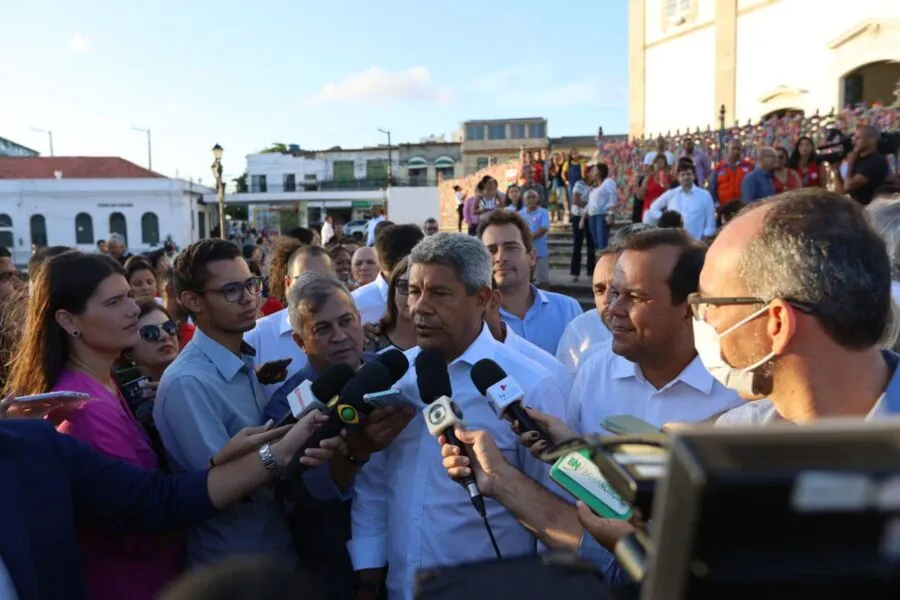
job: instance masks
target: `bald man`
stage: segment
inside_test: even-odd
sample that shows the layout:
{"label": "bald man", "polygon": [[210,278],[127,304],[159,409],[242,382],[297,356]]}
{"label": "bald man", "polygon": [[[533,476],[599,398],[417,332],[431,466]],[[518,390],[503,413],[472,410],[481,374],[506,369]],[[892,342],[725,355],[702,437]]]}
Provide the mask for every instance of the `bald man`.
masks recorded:
{"label": "bald man", "polygon": [[775,192],[773,175],[776,164],[776,154],[774,149],[770,147],[760,147],[757,153],[757,164],[756,169],[745,177],[741,184],[741,201],[745,205],[773,196]]}
{"label": "bald man", "polygon": [[370,283],[375,280],[379,273],[379,268],[376,250],[371,247],[365,246],[360,248],[354,253],[351,263],[351,273],[354,281],[360,286]]}
{"label": "bald man", "polygon": [[858,128],[853,136],[854,148],[847,156],[847,169],[846,174],[842,180],[838,177],[836,183],[836,192],[849,194],[854,200],[863,205],[868,205],[872,200],[876,192],[885,182],[890,171],[886,157],[877,152],[877,148],[880,135],[879,130],[873,126],[867,125]]}

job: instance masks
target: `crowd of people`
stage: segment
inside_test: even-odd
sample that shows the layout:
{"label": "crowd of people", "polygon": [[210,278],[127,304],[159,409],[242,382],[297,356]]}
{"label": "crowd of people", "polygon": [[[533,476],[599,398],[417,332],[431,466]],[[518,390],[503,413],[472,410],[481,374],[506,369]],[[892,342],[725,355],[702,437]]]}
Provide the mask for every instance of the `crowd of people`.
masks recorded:
{"label": "crowd of people", "polygon": [[[595,161],[577,181],[567,178],[535,184],[535,168],[522,168],[523,181],[501,194],[495,178],[480,178],[475,194],[459,196],[467,232],[439,233],[435,219],[423,224],[395,223],[377,206],[363,244],[351,244],[333,230],[296,228],[271,239],[204,239],[180,250],[171,245],[146,255],[130,255],[122,237],[112,234],[93,254],[66,247],[41,248],[32,257],[24,283],[9,256],[0,251],[0,345],[3,362],[0,419],[0,597],[23,600],[218,599],[230,590],[255,590],[256,598],[411,599],[418,570],[553,550],[574,553],[593,563],[613,590],[629,590],[634,584],[615,558],[616,544],[646,522],[602,517],[568,495],[552,478],[541,454],[552,444],[601,430],[604,419],[628,414],[659,430],[677,424],[764,426],[775,421],[808,422],[834,416],[874,419],[900,414],[897,301],[900,291],[900,198],[876,183],[870,163],[878,130],[858,126],[846,170],[825,189],[813,145],[796,138],[797,168],[789,152],[759,147],[756,164],[744,167],[743,146],[733,139],[723,163],[703,160],[699,143],[675,153],[662,144],[641,158],[640,221],[612,232],[613,213],[624,208],[609,164]],[[561,197],[587,248],[595,310],[584,312],[574,298],[547,290],[546,235]],[[304,413],[312,389],[344,370],[358,377],[399,352],[409,367],[396,375],[394,401],[346,414],[342,396]],[[489,358],[523,391],[525,412],[547,435],[524,432],[499,418],[473,379],[473,367]],[[436,355],[446,368],[447,390],[467,423],[453,431],[465,450],[434,433],[422,414],[438,381],[419,379],[419,364]],[[475,485],[484,502],[476,512],[469,501]]]}

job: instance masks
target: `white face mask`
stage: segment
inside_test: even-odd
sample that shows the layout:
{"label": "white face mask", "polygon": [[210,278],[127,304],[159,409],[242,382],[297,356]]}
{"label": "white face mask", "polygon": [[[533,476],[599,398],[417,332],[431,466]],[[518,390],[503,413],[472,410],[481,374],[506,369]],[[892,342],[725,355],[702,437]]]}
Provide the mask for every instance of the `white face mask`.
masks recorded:
{"label": "white face mask", "polygon": [[755,398],[759,395],[754,391],[755,370],[774,358],[775,353],[771,352],[760,360],[744,368],[735,368],[727,364],[722,357],[721,339],[752,320],[768,309],[767,305],[732,326],[720,334],[709,324],[696,318],[692,318],[693,324],[694,344],[703,365],[722,385],[735,391],[744,398]]}

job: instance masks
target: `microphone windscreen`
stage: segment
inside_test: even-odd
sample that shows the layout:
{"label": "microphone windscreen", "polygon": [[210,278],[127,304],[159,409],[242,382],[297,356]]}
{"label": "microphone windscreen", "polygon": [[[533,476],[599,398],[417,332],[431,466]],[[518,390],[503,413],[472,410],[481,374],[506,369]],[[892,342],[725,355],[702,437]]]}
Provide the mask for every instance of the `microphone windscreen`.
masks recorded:
{"label": "microphone windscreen", "polygon": [[493,360],[485,358],[476,362],[471,371],[471,379],[481,395],[486,397],[488,388],[499,382],[507,377],[507,373]]}
{"label": "microphone windscreen", "polygon": [[436,349],[423,349],[417,357],[415,366],[418,390],[421,400],[428,405],[443,396],[452,397],[452,389],[446,363],[442,352]]}
{"label": "microphone windscreen", "polygon": [[392,386],[394,382],[388,369],[381,363],[377,361],[371,361],[364,364],[340,391],[341,399],[350,402],[363,402],[363,396],[370,393],[387,390]]}
{"label": "microphone windscreen", "polygon": [[376,360],[387,368],[392,378],[392,383],[397,381],[409,370],[409,362],[404,353],[397,349],[391,349],[376,356]]}
{"label": "microphone windscreen", "polygon": [[327,404],[331,398],[339,394],[341,390],[353,377],[355,373],[354,369],[345,363],[337,363],[329,366],[312,384],[310,388],[314,396],[322,402]]}

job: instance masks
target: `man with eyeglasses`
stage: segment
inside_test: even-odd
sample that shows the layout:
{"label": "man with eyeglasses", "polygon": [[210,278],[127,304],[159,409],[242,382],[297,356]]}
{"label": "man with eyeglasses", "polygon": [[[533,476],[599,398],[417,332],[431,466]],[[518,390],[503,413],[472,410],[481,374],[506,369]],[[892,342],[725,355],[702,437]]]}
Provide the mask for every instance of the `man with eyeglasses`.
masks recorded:
{"label": "man with eyeglasses", "polygon": [[[243,342],[243,335],[255,325],[262,279],[252,274],[238,247],[223,239],[206,239],[189,246],[176,259],[173,270],[174,291],[195,322],[197,329],[191,342],[165,371],[158,388],[153,416],[174,472],[185,472],[206,469],[212,457],[243,427],[263,425],[266,396],[255,374],[253,362],[254,349]],[[273,491],[271,487],[259,490],[247,501],[225,511],[189,531],[188,560],[191,565],[215,563],[231,555],[270,555],[296,563],[297,553]]]}
{"label": "man with eyeglasses", "polygon": [[828,417],[852,417],[875,419],[900,413],[900,378],[897,368],[900,358],[896,353],[879,349],[878,344],[888,322],[891,306],[891,269],[884,243],[870,225],[860,204],[817,188],[790,191],[754,207],[729,223],[710,248],[700,279],[699,294],[689,300],[695,307],[695,343],[703,364],[717,379],[749,401],[761,398],[720,417],[716,424],[763,425],[780,420],[802,423]]}

